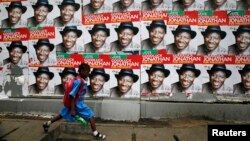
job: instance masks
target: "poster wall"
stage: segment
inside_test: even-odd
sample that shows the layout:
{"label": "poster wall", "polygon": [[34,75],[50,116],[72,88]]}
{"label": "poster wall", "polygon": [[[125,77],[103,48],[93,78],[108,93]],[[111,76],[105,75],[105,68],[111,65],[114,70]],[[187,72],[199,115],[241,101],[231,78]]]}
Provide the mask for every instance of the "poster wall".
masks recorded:
{"label": "poster wall", "polygon": [[[250,4],[243,0],[228,0],[216,3],[210,0],[203,0],[188,2],[177,0],[138,0],[134,1],[116,0],[93,1],[89,0],[0,0],[0,7],[0,98],[17,97],[47,97],[51,98],[62,97],[64,93],[64,85],[67,79],[78,74],[78,66],[82,63],[88,63],[91,67],[90,76],[86,81],[88,85],[88,90],[85,96],[90,99],[96,98],[149,100],[166,101],[190,101],[194,102],[215,101],[244,102],[250,100],[250,78],[249,74],[250,56]],[[39,80],[47,80],[42,82]]]}

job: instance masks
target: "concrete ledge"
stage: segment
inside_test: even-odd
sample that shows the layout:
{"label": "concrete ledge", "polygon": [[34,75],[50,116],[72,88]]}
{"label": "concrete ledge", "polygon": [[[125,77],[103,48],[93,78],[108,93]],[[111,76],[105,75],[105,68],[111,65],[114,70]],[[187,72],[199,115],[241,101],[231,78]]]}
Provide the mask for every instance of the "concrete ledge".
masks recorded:
{"label": "concrete ledge", "polygon": [[[85,100],[86,104],[87,104],[92,108],[95,113],[95,116],[102,119],[120,121],[138,121],[140,118],[140,101],[138,100],[108,100],[99,99],[95,100]],[[8,99],[1,99],[0,102],[0,114],[9,113],[28,114],[44,116],[53,115],[59,114],[58,113],[63,106],[62,100],[60,99],[41,99],[35,98],[37,99],[31,98],[12,98]]]}
{"label": "concrete ledge", "polygon": [[[94,100],[84,100],[94,111],[96,117],[107,120],[124,121],[137,121],[140,119],[173,119],[185,117],[205,118],[208,119],[230,121],[250,121],[250,104],[226,103],[190,103],[164,102],[131,100],[103,99],[98,99]],[[10,113],[17,114],[29,114],[43,116],[49,116],[57,114],[63,105],[61,99],[51,99],[17,98],[12,98],[8,99],[0,99],[0,114]]]}
{"label": "concrete ledge", "polygon": [[217,120],[230,121],[250,121],[250,104],[246,104],[224,103],[176,103],[163,102],[159,102],[141,101],[141,119],[145,118],[162,119],[166,118],[169,119],[173,119],[185,117],[189,117],[202,118]]}

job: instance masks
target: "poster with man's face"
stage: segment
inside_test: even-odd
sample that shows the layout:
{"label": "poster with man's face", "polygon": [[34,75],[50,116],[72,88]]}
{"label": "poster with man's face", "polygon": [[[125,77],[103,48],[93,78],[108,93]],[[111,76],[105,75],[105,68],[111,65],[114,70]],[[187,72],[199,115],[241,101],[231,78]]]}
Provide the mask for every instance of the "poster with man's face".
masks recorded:
{"label": "poster with man's face", "polygon": [[[3,73],[6,75],[15,74],[28,74],[28,41],[13,41],[11,42],[1,42],[2,51],[1,56]],[[13,66],[15,66],[15,65],[22,69],[23,70],[19,73],[14,71],[12,71]]]}
{"label": "poster with man's face", "polygon": [[28,1],[23,1],[19,2],[2,2],[0,6],[1,6],[1,14],[0,18],[1,22],[1,28],[18,28],[27,27],[27,19],[29,16],[29,12],[27,11],[31,11],[31,9],[30,5]]}
{"label": "poster with man's face", "polygon": [[172,1],[166,0],[142,0],[141,5],[141,10],[144,11],[161,11],[172,10]]}
{"label": "poster with man's face", "polygon": [[55,74],[58,73],[55,68],[49,67],[44,67],[40,66],[42,67],[30,67],[29,70],[29,81],[28,92],[29,96],[54,96],[55,94],[54,90],[55,91],[54,87],[58,79],[56,80]]}
{"label": "poster with man's face", "polygon": [[40,39],[36,40],[29,40],[29,65],[32,66],[52,66],[57,64],[56,56],[55,45],[55,40],[53,39]]}
{"label": "poster with man's face", "polygon": [[92,0],[85,0],[83,1],[82,14],[83,16],[88,15],[96,14],[100,14],[111,13],[113,8],[112,6],[112,2],[114,1],[110,0],[102,0],[98,1]]}
{"label": "poster with man's face", "polygon": [[[227,65],[221,64],[205,64],[207,65],[203,65],[206,70],[206,73],[204,73],[202,85],[202,93],[211,94],[218,96],[229,95],[231,95],[233,92],[233,81],[235,81],[239,80],[239,77],[237,77],[235,67],[234,65],[230,65],[226,64]],[[231,75],[234,74],[236,75]]]}
{"label": "poster with man's face", "polygon": [[54,19],[54,26],[56,27],[73,26],[77,26],[81,25],[81,0],[76,0],[72,2],[65,1],[61,0],[57,0],[53,2],[55,3],[53,10],[54,8],[54,14],[56,15]]}
{"label": "poster with man's face", "polygon": [[116,53],[123,54],[121,53],[129,54],[133,55],[138,54],[141,49],[140,36],[141,35],[140,28],[140,13],[138,12],[128,12],[124,13],[114,13],[111,15],[112,19],[111,18],[112,23],[112,27],[111,31],[115,33],[111,36],[113,37],[111,43],[110,42],[111,53]]}
{"label": "poster with man's face", "polygon": [[232,10],[236,10],[236,1],[234,0],[206,0],[204,3],[204,10],[205,10],[208,11],[206,10],[222,11]]}
{"label": "poster with man's face", "polygon": [[110,97],[110,82],[111,78],[110,73],[111,62],[110,57],[109,55],[99,54],[83,54],[83,58],[84,58],[83,62],[91,66],[89,67],[91,68],[88,79],[88,89],[86,95],[85,93],[85,97],[91,98],[106,97]]}
{"label": "poster with man's face", "polygon": [[65,53],[83,53],[84,49],[84,34],[85,28],[82,26],[69,26],[65,27],[58,27],[56,28],[55,37],[55,50],[56,52]]}
{"label": "poster with man's face", "polygon": [[[57,14],[56,9],[57,11],[57,6],[54,2],[56,1],[43,1],[33,0],[29,0],[30,6],[29,4],[30,9],[29,14],[27,21],[27,26],[30,27],[34,27],[39,26],[41,27],[52,26],[54,25],[54,21],[53,20]],[[46,3],[46,7],[45,5]]]}
{"label": "poster with man's face", "polygon": [[111,64],[112,62],[110,73],[110,97],[113,98],[139,98],[140,96],[140,59],[138,56],[134,55],[110,55],[111,59]]}
{"label": "poster with man's face", "polygon": [[173,1],[172,10],[175,11],[193,11],[204,10],[204,0],[171,0]]}
{"label": "poster with man's face", "polygon": [[199,26],[199,31],[201,35],[201,36],[199,39],[200,46],[198,44],[197,55],[227,55],[228,53],[228,46],[234,43],[235,39],[234,41],[235,38],[232,33],[232,32],[228,26],[224,26],[213,25],[209,26]]}
{"label": "poster with man's face", "polygon": [[234,72],[234,79],[233,90],[233,94],[231,94],[235,97],[248,97],[249,99],[250,93],[249,81],[250,69],[249,65],[245,64],[247,65],[240,64],[242,65],[238,64],[240,65],[234,65],[233,74]]}
{"label": "poster with man's face", "polygon": [[133,0],[111,0],[113,1],[112,4],[113,10],[111,11],[116,12],[124,12],[137,11],[141,11],[141,1],[143,0],[135,0],[137,1]]}
{"label": "poster with man's face", "polygon": [[85,35],[84,38],[84,53],[109,53],[111,49],[110,46],[110,42],[115,39],[112,39],[115,37],[111,36],[116,34],[114,30],[112,30],[112,25],[109,23],[103,23],[101,24],[87,25],[86,24],[85,29],[83,34]]}

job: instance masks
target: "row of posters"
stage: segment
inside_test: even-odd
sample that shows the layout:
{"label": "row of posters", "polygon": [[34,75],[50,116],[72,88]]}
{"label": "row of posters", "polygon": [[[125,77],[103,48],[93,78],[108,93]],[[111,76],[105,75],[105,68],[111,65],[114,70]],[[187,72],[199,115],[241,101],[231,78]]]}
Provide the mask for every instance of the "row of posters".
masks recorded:
{"label": "row of posters", "polygon": [[[2,0],[0,3],[0,22],[1,20],[0,27],[3,28],[12,28],[44,26],[53,26],[57,27],[72,26],[79,26],[82,24],[87,24],[86,21],[88,19],[95,20],[96,18],[100,19],[101,16],[108,16],[113,14],[111,13],[120,13],[127,14],[131,12],[135,12],[162,11],[166,12],[167,11],[171,12],[172,11],[199,11],[203,10],[212,12],[215,11],[232,11],[236,10],[245,11],[249,10],[250,1],[246,0],[198,0],[135,0],[104,0],[100,1],[88,0],[56,0],[52,1],[44,0],[8,0]],[[16,15],[14,14],[16,11]]]}
{"label": "row of posters", "polygon": [[[91,71],[88,80],[88,91],[86,97],[94,98],[98,97],[115,98],[145,99],[170,100],[194,100],[205,101],[209,98],[213,98],[219,96],[239,100],[239,99],[248,100],[250,95],[250,71],[249,58],[236,58],[229,56],[206,57],[191,55],[169,55],[161,52],[151,51],[146,51],[141,55],[125,55],[85,54],[69,54],[63,53],[58,55],[57,59],[60,64],[58,66],[48,67],[43,66],[26,68],[28,72],[16,65],[10,66],[13,74],[7,74],[1,73],[1,92],[3,96],[16,97],[22,97],[29,96],[33,97],[40,96],[63,96],[63,85],[70,75],[77,75],[77,68],[83,61],[91,66]],[[236,59],[241,59],[236,63]]]}

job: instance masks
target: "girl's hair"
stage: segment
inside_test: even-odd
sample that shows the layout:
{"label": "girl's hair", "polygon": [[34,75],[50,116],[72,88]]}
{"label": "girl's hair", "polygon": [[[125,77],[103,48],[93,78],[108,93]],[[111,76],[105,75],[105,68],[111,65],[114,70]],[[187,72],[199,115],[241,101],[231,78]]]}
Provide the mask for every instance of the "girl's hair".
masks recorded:
{"label": "girl's hair", "polygon": [[79,72],[82,70],[86,70],[90,71],[90,66],[88,64],[84,63],[83,62],[80,66],[79,64],[78,71]]}

